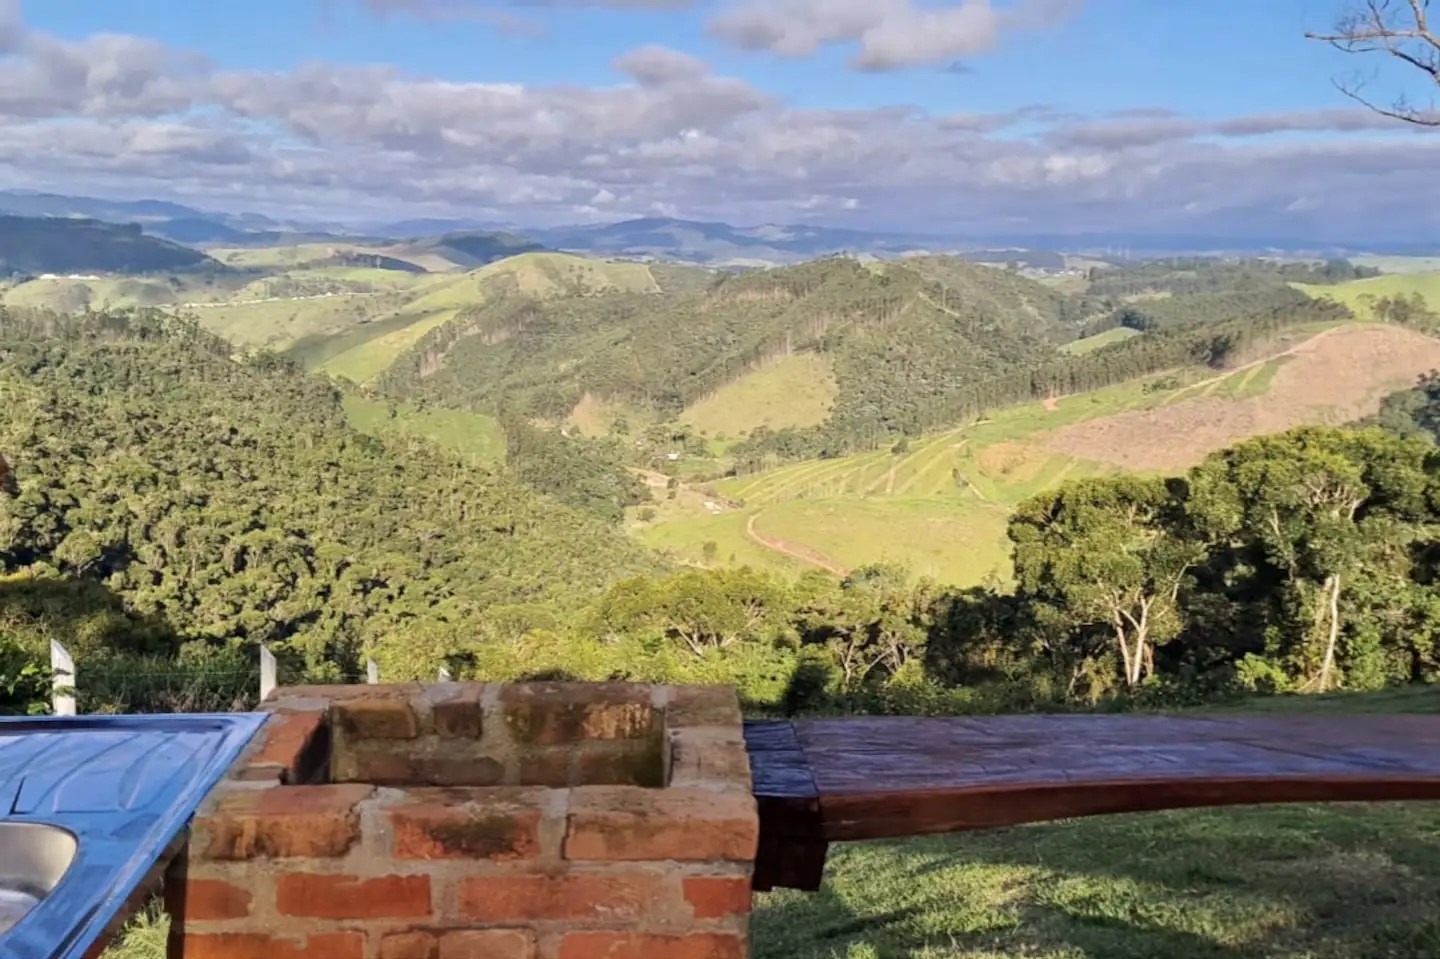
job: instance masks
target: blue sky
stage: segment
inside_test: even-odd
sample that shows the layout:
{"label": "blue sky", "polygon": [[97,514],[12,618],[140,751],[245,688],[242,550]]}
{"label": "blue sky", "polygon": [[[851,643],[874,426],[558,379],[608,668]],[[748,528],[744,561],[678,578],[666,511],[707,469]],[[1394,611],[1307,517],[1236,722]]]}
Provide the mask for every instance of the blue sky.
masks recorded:
{"label": "blue sky", "polygon": [[724,74],[741,77],[797,103],[826,107],[865,107],[904,103],[938,111],[1006,111],[1037,103],[1088,113],[1155,106],[1206,116],[1342,105],[1326,78],[1355,65],[1327,47],[1304,40],[1305,30],[1328,28],[1341,4],[1333,0],[1092,0],[1054,29],[1038,31],[986,54],[959,58],[972,73],[950,74],[944,61],[905,71],[866,73],[844,69],[848,51],[840,45],[813,59],[780,59],[734,49],[706,32],[706,22],[724,5],[700,2],[676,12],[478,3],[471,18],[428,19],[402,13],[366,16],[364,4],[350,0],[210,2],[177,0],[31,0],[25,12],[30,25],[76,41],[99,31],[154,37],[173,47],[202,51],[225,67],[281,71],[308,60],[392,64],[413,75],[482,82],[607,84],[624,80],[610,65],[616,57],[643,43],[657,43],[704,58]]}
{"label": "blue sky", "polygon": [[156,195],[213,206],[330,217],[473,216],[524,225],[668,214],[749,222],[812,221],[843,226],[1003,232],[1007,230],[1422,235],[1440,228],[1440,205],[1429,186],[1439,138],[1374,116],[1335,91],[1331,78],[1380,71],[1372,88],[1385,98],[1407,88],[1424,96],[1419,77],[1303,39],[1304,31],[1329,27],[1347,0],[396,0],[0,0],[0,106],[1,170],[14,185],[110,195]]}

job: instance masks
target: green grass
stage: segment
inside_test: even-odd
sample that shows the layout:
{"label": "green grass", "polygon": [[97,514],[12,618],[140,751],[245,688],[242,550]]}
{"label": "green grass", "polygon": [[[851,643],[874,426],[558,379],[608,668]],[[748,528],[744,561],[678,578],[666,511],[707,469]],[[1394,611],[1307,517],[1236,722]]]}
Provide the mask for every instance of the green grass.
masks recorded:
{"label": "green grass", "polygon": [[205,328],[235,343],[246,346],[268,346],[283,350],[302,342],[347,334],[380,317],[391,315],[403,302],[399,294],[374,295],[353,294],[311,299],[287,299],[258,302],[236,302],[194,307],[193,313]]}
{"label": "green grass", "polygon": [[[777,892],[757,896],[752,926],[755,959],[1270,959],[1420,959],[1440,955],[1440,806],[1404,804],[1241,807],[1090,818],[991,831],[832,847],[825,885],[819,893]],[[1267,699],[1243,704],[1246,712],[1440,712],[1440,689],[1429,687],[1380,693]]]}
{"label": "green grass", "polygon": [[825,358],[813,353],[803,353],[782,357],[736,379],[688,408],[679,419],[705,437],[740,438],[762,425],[775,429],[816,426],[827,420],[837,392],[834,377]]}
{"label": "green grass", "polygon": [[1061,346],[1060,350],[1071,355],[1085,355],[1096,351],[1104,347],[1127,340],[1135,336],[1142,335],[1139,331],[1126,327],[1116,327],[1102,333],[1070,342]]}
{"label": "green grass", "polygon": [[771,550],[752,540],[746,533],[746,524],[752,511],[731,511],[713,515],[697,506],[675,506],[666,501],[664,491],[656,491],[657,504],[650,507],[657,510],[661,517],[652,523],[632,522],[631,531],[644,544],[681,562],[692,565],[707,565],[705,543],[715,542],[715,564],[722,566],[747,566],[784,575],[797,575],[813,566]]}
{"label": "green grass", "polygon": [[[457,310],[442,310],[437,312],[415,317],[409,322],[369,339],[328,359],[319,366],[320,370],[331,376],[347,379],[358,384],[363,384],[377,377],[390,367],[398,357],[420,340],[425,334],[447,322],[455,316]],[[404,316],[411,316],[408,308]]]}
{"label": "green grass", "polygon": [[1416,292],[1425,298],[1432,309],[1440,310],[1440,272],[1426,272],[1389,275],[1358,280],[1336,285],[1316,285],[1294,284],[1296,288],[1315,298],[1331,298],[1349,307],[1363,319],[1373,319],[1373,313],[1366,307],[1366,297],[1408,296]]}
{"label": "green grass", "polygon": [[874,563],[893,563],[905,566],[914,575],[957,584],[979,583],[991,574],[1004,578],[1010,575],[1009,551],[1005,533],[1008,511],[978,502],[957,492],[951,498],[838,500],[793,500],[763,509],[756,518],[756,530],[767,538],[805,545],[846,570]]}
{"label": "green grass", "polygon": [[374,435],[393,432],[401,435],[424,438],[456,453],[477,465],[496,465],[503,462],[506,454],[506,441],[498,422],[492,417],[477,413],[444,409],[420,411],[404,404],[393,404],[396,414],[392,419],[389,413],[391,404],[347,394],[342,401],[348,421],[359,431]]}

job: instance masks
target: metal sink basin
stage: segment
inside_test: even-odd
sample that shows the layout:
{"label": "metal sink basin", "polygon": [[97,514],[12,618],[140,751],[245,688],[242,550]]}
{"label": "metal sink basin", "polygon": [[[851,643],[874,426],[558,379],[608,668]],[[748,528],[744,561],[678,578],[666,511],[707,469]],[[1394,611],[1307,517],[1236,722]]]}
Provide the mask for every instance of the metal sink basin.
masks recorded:
{"label": "metal sink basin", "polygon": [[193,812],[265,720],[262,714],[99,716],[0,719],[0,959],[82,959],[97,942],[112,935],[181,847]]}
{"label": "metal sink basin", "polygon": [[75,836],[66,830],[44,824],[15,822],[0,822],[0,934],[7,932],[52,892],[74,860],[78,845]]}

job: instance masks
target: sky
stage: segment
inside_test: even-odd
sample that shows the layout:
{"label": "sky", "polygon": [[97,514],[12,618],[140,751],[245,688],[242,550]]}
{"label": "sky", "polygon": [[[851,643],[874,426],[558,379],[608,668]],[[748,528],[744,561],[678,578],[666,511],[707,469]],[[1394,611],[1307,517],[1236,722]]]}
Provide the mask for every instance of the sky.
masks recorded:
{"label": "sky", "polygon": [[128,199],[161,198],[217,210],[336,221],[458,216],[526,227],[665,216],[749,224],[792,223],[965,236],[1090,233],[1359,241],[1426,239],[1440,231],[1440,134],[1381,117],[1340,94],[1333,81],[1362,79],[1377,100],[1427,92],[1418,71],[1338,52],[1303,35],[1332,26],[1347,0],[219,0],[0,0],[0,186]]}

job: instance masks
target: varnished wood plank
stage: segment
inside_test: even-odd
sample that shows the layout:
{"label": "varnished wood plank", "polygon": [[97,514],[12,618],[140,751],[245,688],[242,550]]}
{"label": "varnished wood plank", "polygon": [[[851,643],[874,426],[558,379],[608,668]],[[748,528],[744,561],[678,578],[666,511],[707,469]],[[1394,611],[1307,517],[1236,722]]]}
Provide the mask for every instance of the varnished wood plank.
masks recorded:
{"label": "varnished wood plank", "polygon": [[816,785],[792,723],[788,721],[746,722],[744,731],[760,821],[760,838],[751,886],[759,892],[776,888],[819,889],[829,844],[823,839],[820,806]]}
{"label": "varnished wood plank", "polygon": [[744,727],[744,736],[751,763],[751,772],[756,795],[771,797],[814,798],[818,793],[806,756],[800,746],[793,724],[788,721],[766,721],[762,722],[747,722]]}
{"label": "varnished wood plank", "polygon": [[1425,716],[1265,717],[1196,717],[1066,715],[989,717],[976,719],[868,718],[796,722],[795,729],[820,796],[956,789],[984,789],[1010,783],[1028,786],[1246,779],[1440,779],[1440,718]]}

